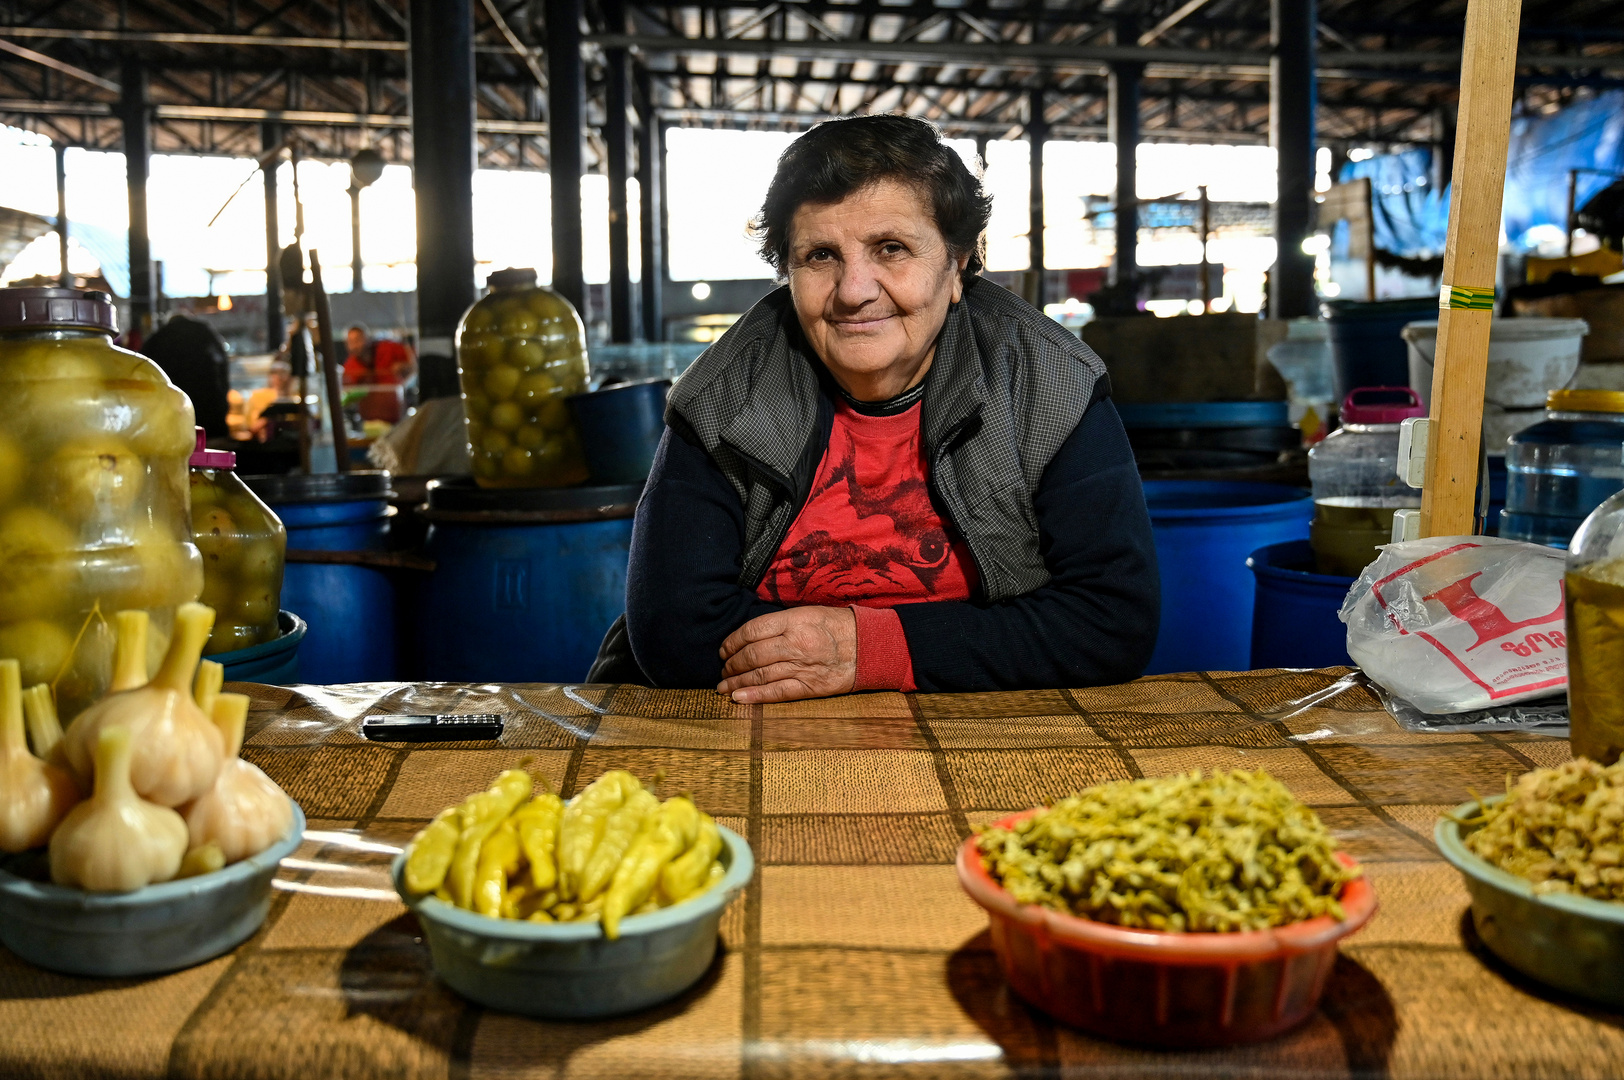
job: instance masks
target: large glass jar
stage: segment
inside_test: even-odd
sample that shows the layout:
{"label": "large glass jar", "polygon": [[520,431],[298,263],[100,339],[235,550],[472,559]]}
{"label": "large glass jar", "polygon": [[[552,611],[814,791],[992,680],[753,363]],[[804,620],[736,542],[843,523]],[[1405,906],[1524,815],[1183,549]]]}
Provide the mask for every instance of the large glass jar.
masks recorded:
{"label": "large glass jar", "polygon": [[1613,763],[1624,749],[1624,491],[1605,499],[1588,517],[1573,536],[1567,560],[1565,587],[1571,745],[1573,753],[1607,764]]}
{"label": "large glass jar", "polygon": [[1309,451],[1309,472],[1316,512],[1309,531],[1317,570],[1326,575],[1357,576],[1377,555],[1380,546],[1390,542],[1394,510],[1421,506],[1420,492],[1404,484],[1397,474],[1400,427],[1404,419],[1427,415],[1416,394],[1408,388],[1369,388],[1352,391],[1343,402],[1340,428]]}
{"label": "large glass jar", "polygon": [[175,606],[199,597],[203,570],[187,519],[187,461],[193,446],[194,417],[191,403],[150,359],[114,346],[115,314],[106,293],[54,288],[0,289],[0,504],[0,657],[19,659],[25,684],[50,683],[65,719],[102,695],[111,676],[111,616],[120,609],[145,609],[152,614],[151,663],[165,651]]}
{"label": "large glass jar", "polygon": [[205,655],[234,651],[270,641],[279,636],[278,617],[286,551],[286,531],[279,517],[235,475],[235,453],[205,448],[203,428],[198,428],[190,466],[191,517],[194,541],[203,557],[203,602],[216,610],[216,619],[204,651]]}
{"label": "large glass jar", "polygon": [[1506,507],[1500,522],[1501,537],[1565,548],[1576,529],[1601,502],[1624,487],[1624,391],[1554,389],[1548,394],[1546,419],[1511,436],[1506,452],[1507,478]]}
{"label": "large glass jar", "polygon": [[582,321],[571,303],[550,289],[537,286],[534,269],[509,269],[489,275],[489,293],[468,310],[458,328],[456,348],[467,421],[467,434],[473,473],[480,487],[549,487],[583,483],[589,476],[578,433],[565,402],[568,396],[587,391],[589,372]]}

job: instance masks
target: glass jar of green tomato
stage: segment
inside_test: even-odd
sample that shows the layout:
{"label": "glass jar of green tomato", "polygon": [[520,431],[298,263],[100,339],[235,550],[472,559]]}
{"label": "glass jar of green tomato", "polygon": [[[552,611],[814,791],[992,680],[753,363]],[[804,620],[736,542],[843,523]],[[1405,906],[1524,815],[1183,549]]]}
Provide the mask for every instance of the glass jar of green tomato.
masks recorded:
{"label": "glass jar of green tomato", "polygon": [[202,585],[201,565],[187,520],[187,458],[193,445],[194,411],[189,400],[150,359],[114,346],[115,313],[107,293],[57,288],[0,288],[0,609],[0,658],[18,659],[25,684],[48,683],[65,721],[103,694],[112,675],[112,614],[121,609],[142,609],[150,613],[149,666],[163,655],[176,606],[197,599]]}
{"label": "glass jar of green tomato", "polygon": [[467,434],[473,473],[478,484],[485,488],[563,486],[585,482],[588,473],[577,430],[564,400],[588,389],[589,372],[582,321],[571,303],[549,288],[537,286],[533,269],[507,269],[489,275],[489,293],[469,309],[458,328],[456,347],[467,422]]}
{"label": "glass jar of green tomato", "polygon": [[196,428],[196,446],[190,460],[190,499],[194,542],[202,554],[204,573],[201,601],[215,609],[216,617],[204,654],[209,655],[234,651],[274,640],[280,635],[278,617],[286,548],[286,531],[278,516],[235,475],[235,453],[206,449],[203,428]]}

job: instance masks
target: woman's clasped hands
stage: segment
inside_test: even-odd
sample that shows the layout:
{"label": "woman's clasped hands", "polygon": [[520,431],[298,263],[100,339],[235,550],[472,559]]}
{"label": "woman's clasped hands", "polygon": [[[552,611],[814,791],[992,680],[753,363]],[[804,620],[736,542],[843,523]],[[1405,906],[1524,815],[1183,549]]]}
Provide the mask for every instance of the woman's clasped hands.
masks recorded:
{"label": "woman's clasped hands", "polygon": [[718,690],[739,703],[750,704],[792,701],[848,693],[855,688],[857,645],[856,617],[849,607],[803,606],[786,609],[754,618],[729,635],[719,650],[725,664]]}

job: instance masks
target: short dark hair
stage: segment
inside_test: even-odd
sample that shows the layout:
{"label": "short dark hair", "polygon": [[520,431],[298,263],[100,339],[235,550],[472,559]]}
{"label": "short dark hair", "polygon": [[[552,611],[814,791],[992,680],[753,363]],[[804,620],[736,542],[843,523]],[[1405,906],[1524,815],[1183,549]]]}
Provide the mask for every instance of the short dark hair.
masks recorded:
{"label": "short dark hair", "polygon": [[953,257],[968,256],[964,277],[977,275],[983,266],[984,235],[991,211],[991,199],[956,151],[944,144],[936,127],[923,119],[890,114],[847,117],[822,122],[794,141],[781,155],[761,210],[750,226],[761,254],[782,278],[788,273],[790,223],[803,203],[833,204],[882,180],[895,180],[914,187],[926,201]]}

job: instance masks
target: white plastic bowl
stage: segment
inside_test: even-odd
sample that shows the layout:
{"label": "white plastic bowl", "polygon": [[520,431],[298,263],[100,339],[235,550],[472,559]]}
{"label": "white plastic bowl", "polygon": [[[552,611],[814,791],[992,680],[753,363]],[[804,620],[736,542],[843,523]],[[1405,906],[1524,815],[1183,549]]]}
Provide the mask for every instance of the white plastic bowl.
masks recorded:
{"label": "white plastic bowl", "polygon": [[392,876],[397,892],[418,917],[427,937],[436,973],[457,993],[488,1008],[550,1019],[586,1019],[618,1015],[642,1009],[677,996],[700,979],[713,961],[722,911],[749,883],[755,867],[748,843],[735,832],[719,826],[725,844],[719,858],[728,870],[722,881],[701,895],[655,912],[622,919],[619,939],[608,941],[598,923],[541,923],[488,917],[455,907],[431,896],[413,898],[403,886],[405,852],[393,861]]}
{"label": "white plastic bowl", "polygon": [[128,893],[95,893],[43,883],[0,870],[0,944],[33,965],[67,974],[104,977],[126,977],[155,974],[189,967],[228,952],[256,932],[268,914],[272,879],[281,861],[302,843],[306,817],[295,802],[290,835],[263,852],[212,873],[149,886]]}

